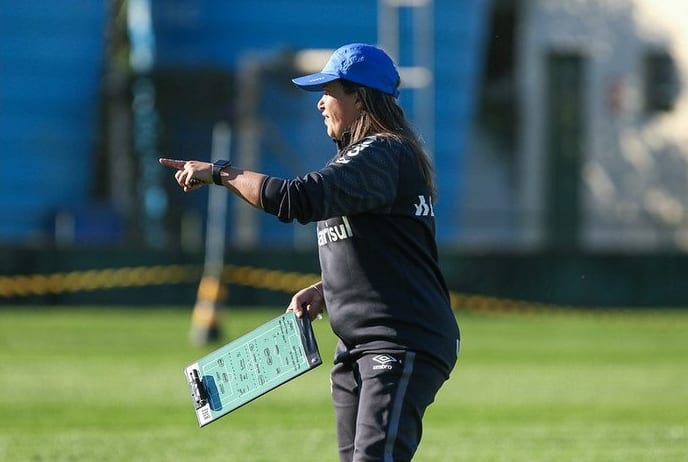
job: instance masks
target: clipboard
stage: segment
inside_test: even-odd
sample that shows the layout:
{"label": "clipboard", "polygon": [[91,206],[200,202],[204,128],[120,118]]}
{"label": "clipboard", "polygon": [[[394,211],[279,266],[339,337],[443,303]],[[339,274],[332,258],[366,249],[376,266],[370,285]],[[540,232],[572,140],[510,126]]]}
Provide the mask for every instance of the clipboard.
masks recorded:
{"label": "clipboard", "polygon": [[207,425],[289,381],[319,366],[322,362],[310,320],[307,315],[299,318],[291,311],[273,319],[233,341],[206,355],[184,368],[185,377],[190,388],[196,416],[200,427]]}

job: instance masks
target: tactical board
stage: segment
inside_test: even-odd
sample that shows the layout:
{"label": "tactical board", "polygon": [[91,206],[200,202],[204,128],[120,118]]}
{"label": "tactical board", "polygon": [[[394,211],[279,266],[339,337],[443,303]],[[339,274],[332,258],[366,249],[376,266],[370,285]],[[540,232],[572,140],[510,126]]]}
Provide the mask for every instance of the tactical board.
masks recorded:
{"label": "tactical board", "polygon": [[185,376],[190,387],[198,423],[202,427],[212,422],[296,377],[316,367],[322,363],[308,315],[298,319],[293,312],[287,312],[201,358],[184,369]]}

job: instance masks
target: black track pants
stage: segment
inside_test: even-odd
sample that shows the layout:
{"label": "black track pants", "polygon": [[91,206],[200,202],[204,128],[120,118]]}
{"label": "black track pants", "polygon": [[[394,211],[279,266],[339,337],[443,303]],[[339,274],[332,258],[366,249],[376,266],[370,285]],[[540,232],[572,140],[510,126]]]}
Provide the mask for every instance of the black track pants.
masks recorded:
{"label": "black track pants", "polygon": [[425,410],[433,401],[437,392],[447,377],[445,372],[422,356],[409,351],[378,354],[365,354],[355,360],[351,359],[335,365],[331,374],[333,402],[335,409],[340,462],[402,462],[411,460],[419,444],[422,434],[422,420]]}

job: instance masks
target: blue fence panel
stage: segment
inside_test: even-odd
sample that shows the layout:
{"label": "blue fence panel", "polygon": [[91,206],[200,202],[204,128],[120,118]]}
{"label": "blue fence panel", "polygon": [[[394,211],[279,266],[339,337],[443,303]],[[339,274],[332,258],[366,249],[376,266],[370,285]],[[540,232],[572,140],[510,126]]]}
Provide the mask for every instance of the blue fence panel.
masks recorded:
{"label": "blue fence panel", "polygon": [[258,2],[251,0],[235,0],[230,2],[221,0],[152,0],[156,45],[156,62],[161,65],[182,64],[199,66],[220,64],[233,68],[244,52],[252,50],[271,50],[279,48],[332,48],[347,42],[360,41],[374,41],[376,37],[376,2],[358,2],[354,7],[351,3],[332,0],[313,1],[307,0],[265,0]]}
{"label": "blue fence panel", "polygon": [[0,242],[23,242],[44,238],[51,231],[47,225],[55,210],[87,201],[92,177],[100,82],[103,67],[104,31],[106,15],[106,2],[85,2],[74,0],[35,3],[22,0],[4,0],[0,13],[0,154],[4,168],[0,171]]}
{"label": "blue fence panel", "polygon": [[[225,1],[219,0],[152,0],[155,33],[157,66],[221,67],[237,71],[241,59],[248,53],[273,53],[280,49],[295,50],[306,48],[335,48],[344,43],[358,41],[375,43],[377,39],[377,2],[344,2],[329,0],[315,2],[304,0],[255,2],[250,0]],[[479,0],[436,0],[434,4],[435,84],[435,158],[438,186],[441,196],[435,208],[438,220],[438,239],[451,244],[458,234],[463,170],[463,156],[470,134],[480,77],[482,73],[483,37],[490,3]],[[316,95],[305,93],[293,97],[288,90],[288,76],[284,76],[286,86],[281,89],[268,85],[264,92],[261,113],[270,129],[279,133],[275,139],[297,154],[306,169],[320,166],[332,154],[332,145],[325,135],[321,120],[315,108]],[[285,153],[265,141],[261,147],[262,166],[267,173],[286,176],[300,173],[284,167]],[[292,238],[282,225],[267,217],[260,219],[260,241],[287,244]],[[409,11],[401,14],[400,28],[402,35],[400,54],[403,65],[410,60],[413,43],[410,28]],[[412,100],[405,89],[401,102],[409,102],[407,113],[413,118]]]}
{"label": "blue fence panel", "polygon": [[[78,0],[36,3],[19,0],[4,0],[0,13],[0,154],[4,167],[0,172],[0,242],[21,241],[47,233],[45,223],[54,211],[64,206],[86,205],[91,184],[100,80],[104,63],[104,34],[108,2],[85,2]],[[246,52],[273,52],[280,49],[333,48],[350,41],[377,41],[377,2],[350,3],[337,1],[285,1],[151,0],[155,33],[155,66],[227,68],[234,71]],[[440,200],[436,207],[440,241],[452,241],[458,226],[463,157],[471,126],[482,65],[483,37],[489,3],[480,0],[435,0],[435,159]],[[315,108],[316,94],[290,94],[288,87],[268,89],[262,109],[284,149],[268,144],[262,147],[269,173],[286,176],[301,173],[284,166],[291,156],[298,155],[306,170],[320,166],[333,152]],[[288,238],[280,225],[269,220],[262,224],[261,238]],[[34,169],[25,169],[28,161],[46,173],[36,182]],[[408,49],[401,49],[402,57],[408,56]],[[406,22],[401,29],[408,33]]]}
{"label": "blue fence panel", "polygon": [[450,0],[437,0],[436,4],[435,19],[436,48],[435,65],[435,88],[436,94],[435,109],[435,159],[439,199],[435,206],[438,239],[441,243],[454,244],[461,224],[459,220],[462,199],[461,195],[464,172],[464,156],[473,122],[480,79],[483,71],[484,39],[485,29],[488,21],[489,3],[482,0],[464,0],[457,2]]}

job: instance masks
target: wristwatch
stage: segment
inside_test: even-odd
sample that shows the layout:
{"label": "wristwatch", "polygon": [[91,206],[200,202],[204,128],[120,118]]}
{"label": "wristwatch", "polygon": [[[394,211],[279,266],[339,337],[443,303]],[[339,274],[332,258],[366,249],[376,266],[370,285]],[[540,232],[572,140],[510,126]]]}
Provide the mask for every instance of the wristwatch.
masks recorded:
{"label": "wristwatch", "polygon": [[213,182],[217,185],[223,185],[220,173],[225,167],[231,166],[231,162],[228,160],[218,160],[213,163],[213,168],[212,172]]}

